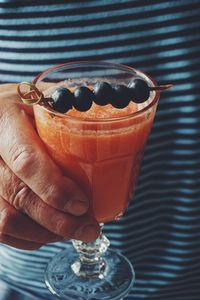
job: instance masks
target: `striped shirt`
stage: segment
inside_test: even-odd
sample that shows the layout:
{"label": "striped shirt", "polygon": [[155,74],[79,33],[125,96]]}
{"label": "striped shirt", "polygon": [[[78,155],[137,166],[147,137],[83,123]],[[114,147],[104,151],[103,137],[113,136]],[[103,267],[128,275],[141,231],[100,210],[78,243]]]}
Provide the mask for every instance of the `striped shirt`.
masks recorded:
{"label": "striped shirt", "polygon": [[[199,95],[200,61],[199,57],[200,47],[199,39],[200,23],[200,0],[181,1],[131,0],[42,1],[0,0],[0,83],[30,81],[40,72],[53,65],[76,60],[104,60],[129,65],[148,73],[160,83],[173,82],[173,89],[162,94],[152,132],[147,145],[135,197],[121,221],[105,225],[105,233],[110,239],[113,247],[123,252],[133,263],[136,273],[136,282],[127,299],[132,300],[147,298],[151,300],[198,300],[200,292],[199,282],[200,274],[200,204],[199,200],[200,190],[200,112]],[[42,299],[51,299],[44,284],[43,273],[48,259],[66,246],[62,243],[48,244],[37,251],[31,252],[15,249],[5,245],[0,245],[0,277],[14,288]]]}

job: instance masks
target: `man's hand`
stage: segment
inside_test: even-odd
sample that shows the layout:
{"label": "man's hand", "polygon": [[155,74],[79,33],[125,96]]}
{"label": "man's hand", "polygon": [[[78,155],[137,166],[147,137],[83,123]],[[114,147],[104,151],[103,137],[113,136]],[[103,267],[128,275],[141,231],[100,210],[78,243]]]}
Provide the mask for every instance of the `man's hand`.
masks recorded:
{"label": "man's hand", "polygon": [[76,183],[69,178],[62,175],[59,169],[48,155],[34,128],[34,123],[32,111],[28,106],[19,103],[15,84],[0,85],[0,242],[19,248],[29,250],[38,248],[47,243],[67,239],[78,239],[86,241],[94,240],[98,235],[99,231],[99,227],[96,221],[85,214],[88,208],[88,200],[85,194]]}

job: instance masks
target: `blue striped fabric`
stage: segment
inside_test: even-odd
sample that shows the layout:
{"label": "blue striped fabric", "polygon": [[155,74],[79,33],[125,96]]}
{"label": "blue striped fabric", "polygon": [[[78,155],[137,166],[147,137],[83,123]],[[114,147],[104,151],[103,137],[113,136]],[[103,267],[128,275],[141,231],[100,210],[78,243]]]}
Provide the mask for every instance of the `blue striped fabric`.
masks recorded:
{"label": "blue striped fabric", "polygon": [[[142,70],[154,77],[159,83],[170,82],[174,84],[173,89],[162,94],[152,133],[147,146],[135,198],[122,220],[105,226],[105,232],[112,242],[112,247],[121,250],[131,259],[136,271],[136,283],[126,300],[146,299],[153,300],[200,300],[200,275],[200,161],[200,108],[199,95],[200,61],[199,57],[200,47],[200,4],[199,0],[183,1],[130,0],[74,1],[4,1],[0,0],[0,79],[1,83],[10,82],[31,81],[36,74],[53,65],[73,60],[104,60],[126,64]],[[48,259],[65,246],[58,243],[48,245],[37,251],[28,252],[1,245],[0,250],[0,276],[14,288],[44,299],[51,299],[43,284],[43,271]]]}

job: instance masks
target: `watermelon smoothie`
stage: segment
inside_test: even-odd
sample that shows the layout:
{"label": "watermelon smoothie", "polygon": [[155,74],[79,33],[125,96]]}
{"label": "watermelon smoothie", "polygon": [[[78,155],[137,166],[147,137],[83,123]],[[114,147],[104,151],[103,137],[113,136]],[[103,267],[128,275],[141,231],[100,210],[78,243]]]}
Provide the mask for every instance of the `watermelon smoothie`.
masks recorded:
{"label": "watermelon smoothie", "polygon": [[[133,194],[145,145],[151,130],[160,93],[155,88],[155,82],[143,73],[129,67],[106,62],[74,62],[54,67],[43,72],[33,82],[38,89],[42,88],[45,99],[52,99],[51,105],[44,101],[34,106],[34,114],[38,133],[44,143],[49,154],[62,170],[65,175],[75,180],[86,192],[90,201],[89,212],[99,223],[104,223],[119,219],[123,214]],[[70,243],[65,243],[65,248],[49,261],[45,274],[45,282],[50,292],[64,299],[85,299],[90,300],[97,299],[120,300],[126,296],[135,281],[135,274],[132,265],[128,259],[116,251],[108,249],[110,242],[101,232],[97,240],[87,243],[75,240]],[[113,94],[105,104],[105,98],[101,100],[101,95],[105,96],[105,92],[95,94],[95,84],[101,82],[110,87],[113,92],[119,84],[129,91],[135,81],[143,82],[140,87],[145,85],[149,92],[146,99],[142,102],[125,98],[128,94]],[[66,92],[62,102],[68,108],[64,111],[63,106],[56,111],[54,94]],[[77,102],[77,90],[87,90],[86,96],[81,98],[83,102]],[[138,89],[134,88],[134,92],[138,92],[140,97],[142,88]],[[72,104],[66,94],[70,97],[72,91]],[[87,97],[92,94],[92,100]],[[87,107],[84,112],[80,111]],[[122,95],[126,95],[121,99]]]}
{"label": "watermelon smoothie", "polygon": [[[133,198],[133,192],[136,182],[144,148],[152,126],[156,107],[154,106],[140,114],[140,110],[144,110],[143,105],[131,102],[128,106],[122,109],[117,109],[110,104],[102,106],[93,103],[91,108],[85,112],[78,111],[73,108],[64,114],[50,112],[37,104],[34,109],[36,124],[39,135],[45,144],[50,155],[63,171],[63,173],[76,181],[86,192],[90,200],[89,213],[94,216],[99,223],[103,223],[116,220],[122,216],[127,206],[129,199]],[[48,98],[57,87],[65,87],[69,88],[67,80],[52,86],[43,93]],[[86,80],[82,79],[81,83],[84,84]]]}

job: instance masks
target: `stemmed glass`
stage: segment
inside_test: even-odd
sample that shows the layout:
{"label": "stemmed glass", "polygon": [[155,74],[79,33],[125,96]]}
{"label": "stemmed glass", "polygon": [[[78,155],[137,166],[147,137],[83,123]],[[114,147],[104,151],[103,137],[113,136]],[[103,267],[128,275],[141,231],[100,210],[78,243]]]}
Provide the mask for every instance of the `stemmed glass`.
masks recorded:
{"label": "stemmed glass", "polygon": [[[109,110],[107,115],[99,117],[89,117],[84,113],[80,116],[70,116],[70,113],[64,114],[59,113],[48,107],[39,104],[34,107],[34,112],[38,133],[45,144],[49,153],[66,175],[70,176],[79,183],[86,192],[90,200],[89,212],[99,223],[102,227],[104,223],[118,220],[123,214],[128,204],[129,199],[133,198],[133,190],[135,186],[145,144],[151,129],[159,97],[159,91],[151,91],[149,99],[141,104],[135,105],[135,110],[124,115],[109,116]],[[120,253],[108,248],[110,242],[101,232],[97,240],[89,243],[76,240],[66,244],[65,249],[56,255],[48,264],[45,276],[45,282],[51,293],[62,299],[80,299],[84,300],[105,299],[122,299],[132,287],[135,277],[133,268],[129,260]],[[140,78],[146,81],[150,87],[154,87],[155,83],[151,78],[139,71],[126,66],[105,62],[87,62],[83,61],[63,64],[47,70],[37,76],[33,83],[40,88],[41,83],[49,88],[47,94],[56,86],[65,86],[72,90],[79,86],[86,86],[93,87],[97,81],[106,81],[112,85],[119,84],[128,85],[133,78]]]}

